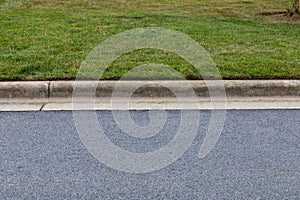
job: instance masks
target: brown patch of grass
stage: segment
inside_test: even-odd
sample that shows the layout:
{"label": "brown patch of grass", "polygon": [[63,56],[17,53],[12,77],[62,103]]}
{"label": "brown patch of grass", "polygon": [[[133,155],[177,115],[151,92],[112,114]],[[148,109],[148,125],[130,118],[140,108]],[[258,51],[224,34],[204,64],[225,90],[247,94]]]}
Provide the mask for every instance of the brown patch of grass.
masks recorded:
{"label": "brown patch of grass", "polygon": [[112,13],[123,12],[162,12],[165,14],[175,14],[201,16],[211,16],[234,17],[238,16],[247,17],[267,12],[272,13],[277,12],[281,12],[291,7],[290,1],[274,0],[225,0],[221,1],[215,0],[142,0],[103,0],[99,1],[91,0],[1,0],[13,7],[24,8],[41,8],[64,9],[70,10],[79,9],[90,9],[99,10]]}
{"label": "brown patch of grass", "polygon": [[277,14],[269,15],[270,18],[278,20],[291,21],[297,22],[298,21],[299,23],[300,19],[300,15],[299,14],[295,14],[281,13],[282,14]]}

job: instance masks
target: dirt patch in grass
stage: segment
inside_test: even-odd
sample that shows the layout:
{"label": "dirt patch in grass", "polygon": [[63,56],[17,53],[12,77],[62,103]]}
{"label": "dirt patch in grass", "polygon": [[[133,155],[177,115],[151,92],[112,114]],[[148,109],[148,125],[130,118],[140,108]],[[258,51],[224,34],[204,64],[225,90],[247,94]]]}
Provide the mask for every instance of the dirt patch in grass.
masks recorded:
{"label": "dirt patch in grass", "polygon": [[298,14],[294,14],[282,13],[280,14],[275,14],[269,15],[269,17],[274,19],[288,21],[293,21],[297,22],[296,21],[300,22],[300,15]]}

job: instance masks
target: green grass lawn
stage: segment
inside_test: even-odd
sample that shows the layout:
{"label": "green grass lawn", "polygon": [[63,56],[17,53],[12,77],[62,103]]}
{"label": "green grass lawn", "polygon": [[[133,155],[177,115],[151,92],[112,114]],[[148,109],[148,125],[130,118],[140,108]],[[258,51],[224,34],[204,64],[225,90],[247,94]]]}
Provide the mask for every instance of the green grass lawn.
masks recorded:
{"label": "green grass lawn", "polygon": [[[0,80],[41,80],[74,79],[81,64],[91,50],[100,43],[111,36],[129,29],[147,27],[161,27],[183,32],[198,42],[208,51],[218,67],[223,79],[300,79],[300,22],[294,22],[276,21],[262,14],[284,12],[291,7],[291,0],[225,0],[221,1],[213,0],[77,0],[43,0],[0,0]],[[201,78],[189,63],[173,53],[147,49],[132,52],[123,56],[114,62],[107,70],[103,77],[105,79],[118,79],[129,70],[142,64],[153,63],[163,63],[169,65],[190,79],[197,79]],[[145,73],[132,78],[156,78],[155,74]],[[159,73],[159,78],[173,78],[163,75]]]}

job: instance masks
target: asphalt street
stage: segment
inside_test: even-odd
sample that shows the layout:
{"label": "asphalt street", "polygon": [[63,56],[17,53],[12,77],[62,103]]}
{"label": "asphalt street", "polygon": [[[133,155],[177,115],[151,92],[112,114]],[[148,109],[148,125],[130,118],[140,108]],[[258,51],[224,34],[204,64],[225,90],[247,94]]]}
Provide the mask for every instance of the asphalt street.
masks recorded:
{"label": "asphalt street", "polygon": [[[207,132],[211,111],[200,111],[201,118],[197,135],[192,144],[179,160],[160,170],[143,174],[126,173],[112,169],[103,164],[90,154],[79,138],[71,111],[47,112],[0,112],[0,199],[300,199],[300,110],[232,110],[227,112],[226,122],[222,133],[214,149],[203,159],[198,158],[199,150],[204,137]],[[108,138],[115,144],[126,150],[134,152],[144,152],[153,151],[166,145],[173,138],[180,123],[180,111],[167,111],[167,120],[162,130],[155,136],[148,138],[134,138],[122,132],[114,121],[111,111],[97,111],[97,117]],[[131,111],[132,120],[141,126],[145,126],[149,121],[148,111]]]}

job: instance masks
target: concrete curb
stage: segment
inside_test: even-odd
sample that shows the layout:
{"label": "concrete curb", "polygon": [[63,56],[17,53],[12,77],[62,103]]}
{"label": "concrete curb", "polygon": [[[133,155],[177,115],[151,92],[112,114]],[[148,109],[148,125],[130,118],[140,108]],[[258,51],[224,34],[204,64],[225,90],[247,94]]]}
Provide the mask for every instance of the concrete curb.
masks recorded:
{"label": "concrete curb", "polygon": [[[260,97],[283,96],[293,96],[300,97],[300,80],[225,80],[224,83],[227,97]],[[23,82],[0,82],[0,98],[65,98],[72,97],[73,85],[74,81],[25,81]],[[184,96],[186,95],[187,88],[183,81],[122,81],[121,84],[120,96],[126,96],[137,84],[142,82],[145,85],[136,90],[133,96],[138,97],[174,97],[174,94],[168,89],[162,85],[169,85]],[[117,81],[99,81],[96,91],[96,97],[110,97],[114,88],[116,85]],[[204,81],[188,81],[192,86],[197,96],[202,97],[209,97],[209,93]],[[80,81],[77,82],[84,95],[84,92],[90,89],[91,85],[95,83],[95,81]]]}
{"label": "concrete curb", "polygon": [[0,98],[48,98],[49,96],[49,91],[48,91],[50,83],[49,81],[37,81],[31,82],[25,81],[23,82],[0,82]]}

